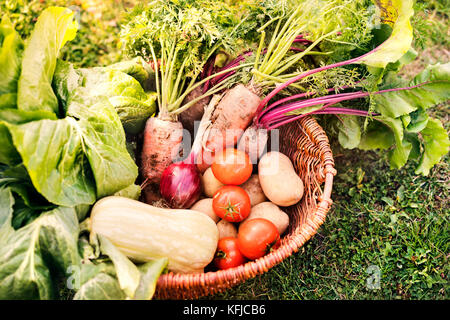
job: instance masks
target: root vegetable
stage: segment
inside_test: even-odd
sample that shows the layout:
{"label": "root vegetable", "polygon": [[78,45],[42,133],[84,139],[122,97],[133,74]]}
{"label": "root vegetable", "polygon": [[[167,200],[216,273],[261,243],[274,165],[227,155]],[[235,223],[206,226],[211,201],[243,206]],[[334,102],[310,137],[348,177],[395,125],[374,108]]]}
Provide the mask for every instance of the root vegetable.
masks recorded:
{"label": "root vegetable", "polygon": [[236,238],[238,234],[238,232],[236,226],[232,223],[225,220],[221,220],[217,223],[217,227],[219,231],[219,239],[221,239],[227,237],[231,237]]}
{"label": "root vegetable", "polygon": [[201,180],[202,184],[203,191],[206,196],[212,198],[214,195],[224,184],[217,180],[212,172],[212,168],[208,168],[204,173]]}
{"label": "root vegetable", "polygon": [[266,149],[267,142],[268,138],[268,131],[262,128],[258,128],[254,125],[252,125],[246,129],[240,139],[238,144],[237,149],[243,151],[248,154],[252,163],[256,164],[263,153]]}
{"label": "root vegetable", "polygon": [[261,159],[258,165],[258,171],[260,183],[263,191],[269,200],[278,205],[283,207],[293,205],[299,202],[303,195],[304,190],[304,186],[302,181],[295,171],[291,160],[285,155],[279,152],[273,151],[264,155]]}
{"label": "root vegetable", "polygon": [[252,207],[258,204],[267,200],[267,199],[261,187],[258,174],[253,174],[245,183],[240,186],[246,191],[250,198],[251,205]]}
{"label": "root vegetable", "polygon": [[[192,137],[194,137],[195,121],[201,121],[205,109],[209,102],[211,97],[207,96],[194,104],[184,111],[179,115],[179,120],[182,124],[185,129],[189,131]],[[183,105],[199,97],[203,94],[202,87],[199,86],[191,91],[186,97],[184,101],[183,100]]]}
{"label": "root vegetable", "polygon": [[183,128],[180,122],[176,122],[153,117],[148,119],[145,127],[142,152],[141,157],[141,169],[143,177],[147,180],[147,184],[157,184],[160,182],[163,171],[167,168],[178,155],[181,145],[183,134]]}
{"label": "root vegetable", "polygon": [[220,219],[214,212],[212,205],[213,199],[211,198],[206,198],[200,200],[193,205],[190,209],[204,213],[210,217],[215,223],[218,223]]}
{"label": "root vegetable", "polygon": [[252,208],[249,217],[243,221],[251,220],[257,218],[261,218],[266,219],[272,222],[277,228],[280,235],[285,232],[289,225],[289,216],[276,205],[271,202],[263,202],[258,204]]}
{"label": "root vegetable", "polygon": [[252,121],[258,106],[261,100],[259,96],[249,87],[239,84],[228,91],[223,97],[215,108],[209,119],[202,118],[202,121],[210,121],[211,123],[206,135],[203,139],[205,148],[197,160],[197,164],[200,171],[203,172],[213,163],[215,152],[221,151],[228,147],[234,147],[242,135],[244,131]]}

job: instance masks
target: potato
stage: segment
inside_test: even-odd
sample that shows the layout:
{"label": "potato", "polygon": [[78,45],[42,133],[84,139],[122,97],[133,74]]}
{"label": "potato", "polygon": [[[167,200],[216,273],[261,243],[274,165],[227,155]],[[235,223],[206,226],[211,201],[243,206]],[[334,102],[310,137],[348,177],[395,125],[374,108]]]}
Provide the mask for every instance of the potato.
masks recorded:
{"label": "potato", "polygon": [[220,220],[220,216],[219,218],[214,212],[212,204],[213,200],[212,198],[206,198],[198,201],[189,209],[199,211],[206,214],[207,215],[216,223]]}
{"label": "potato", "polygon": [[240,186],[246,191],[250,198],[251,204],[252,207],[258,204],[267,200],[267,199],[261,187],[258,174],[253,174],[245,183]]}
{"label": "potato", "polygon": [[271,202],[262,202],[253,207],[252,208],[250,213],[248,217],[243,221],[245,221],[257,218],[263,218],[268,220],[272,222],[277,228],[281,236],[285,232],[289,225],[289,216],[284,212],[276,205]]}
{"label": "potato", "polygon": [[202,188],[204,193],[207,197],[212,198],[217,190],[224,186],[220,181],[216,179],[213,173],[211,168],[209,167],[204,173],[201,180],[202,184]]}
{"label": "potato", "polygon": [[279,152],[272,151],[265,154],[260,160],[258,167],[259,180],[263,191],[267,198],[276,205],[283,206],[290,206],[299,202],[303,195],[304,190],[304,186],[302,181],[295,171],[291,160],[285,155]]}
{"label": "potato", "polygon": [[226,237],[237,237],[237,230],[236,226],[232,223],[222,219],[217,224],[217,225],[219,232],[219,240]]}

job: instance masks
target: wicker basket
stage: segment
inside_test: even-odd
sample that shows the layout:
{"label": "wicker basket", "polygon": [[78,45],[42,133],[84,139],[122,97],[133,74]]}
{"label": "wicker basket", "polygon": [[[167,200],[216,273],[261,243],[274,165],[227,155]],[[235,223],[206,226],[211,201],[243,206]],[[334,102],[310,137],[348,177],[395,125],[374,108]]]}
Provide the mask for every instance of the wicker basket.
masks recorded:
{"label": "wicker basket", "polygon": [[[290,224],[289,228],[283,237],[279,248],[263,257],[235,268],[213,272],[194,274],[178,274],[170,273],[162,275],[158,281],[155,298],[162,299],[192,299],[220,292],[265,272],[288,257],[293,253],[298,251],[301,246],[313,236],[324,221],[327,213],[332,203],[331,197],[333,178],[336,173],[334,162],[328,139],[324,131],[314,119],[309,117],[305,117],[298,121],[280,128],[280,151],[289,156],[293,162],[297,172],[304,182],[305,188],[304,196],[300,203],[285,210],[290,215]],[[323,192],[321,186],[324,182]]]}

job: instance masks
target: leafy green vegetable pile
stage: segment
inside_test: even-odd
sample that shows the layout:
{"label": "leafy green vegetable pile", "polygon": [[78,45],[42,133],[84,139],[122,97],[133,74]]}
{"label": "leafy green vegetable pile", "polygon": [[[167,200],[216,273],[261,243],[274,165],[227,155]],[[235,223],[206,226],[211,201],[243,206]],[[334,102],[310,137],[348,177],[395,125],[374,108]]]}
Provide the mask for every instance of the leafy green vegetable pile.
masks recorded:
{"label": "leafy green vegetable pile", "polygon": [[0,266],[0,299],[47,299],[56,297],[54,281],[58,274],[65,276],[72,273],[73,289],[77,291],[75,298],[83,299],[118,298],[151,298],[157,278],[168,262],[164,259],[137,267],[103,239],[99,242],[109,259],[102,258],[99,249],[87,242],[78,222],[85,218],[90,206],[99,198],[117,193],[135,198],[139,196],[140,188],[134,184],[138,175],[138,169],[126,145],[126,132],[135,133],[142,129],[145,120],[155,112],[155,94],[144,90],[142,86],[151,73],[140,60],[126,61],[106,67],[76,69],[69,63],[57,59],[61,48],[76,36],[77,24],[70,9],[52,6],[42,12],[30,36],[24,44],[7,17],[3,17],[0,26],[0,63],[1,67],[0,100]]}

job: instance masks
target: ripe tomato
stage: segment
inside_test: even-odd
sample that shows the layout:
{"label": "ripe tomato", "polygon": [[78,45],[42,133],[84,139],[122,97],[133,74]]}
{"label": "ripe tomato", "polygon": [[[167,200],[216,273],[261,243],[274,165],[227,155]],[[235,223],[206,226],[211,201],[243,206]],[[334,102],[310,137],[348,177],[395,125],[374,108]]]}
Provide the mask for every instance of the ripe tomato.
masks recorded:
{"label": "ripe tomato", "polygon": [[215,155],[214,160],[211,166],[212,171],[214,175],[218,180],[224,184],[229,185],[239,185],[243,183],[248,180],[252,173],[253,167],[248,154],[240,150],[232,148],[228,148],[220,152]]}
{"label": "ripe tomato", "polygon": [[246,257],[253,260],[261,257],[275,249],[280,245],[280,235],[275,225],[271,221],[261,218],[257,218],[243,222],[240,226],[238,233],[238,245],[240,252]]}
{"label": "ripe tomato", "polygon": [[237,238],[230,237],[226,237],[219,240],[217,250],[215,255],[214,262],[215,266],[220,269],[226,269],[236,267],[244,263],[246,260],[245,258],[239,250],[238,245]]}
{"label": "ripe tomato", "polygon": [[221,187],[213,196],[213,209],[216,215],[225,220],[231,222],[239,222],[247,218],[250,213],[251,208],[250,199],[246,191],[238,186],[234,186],[230,185]]}

